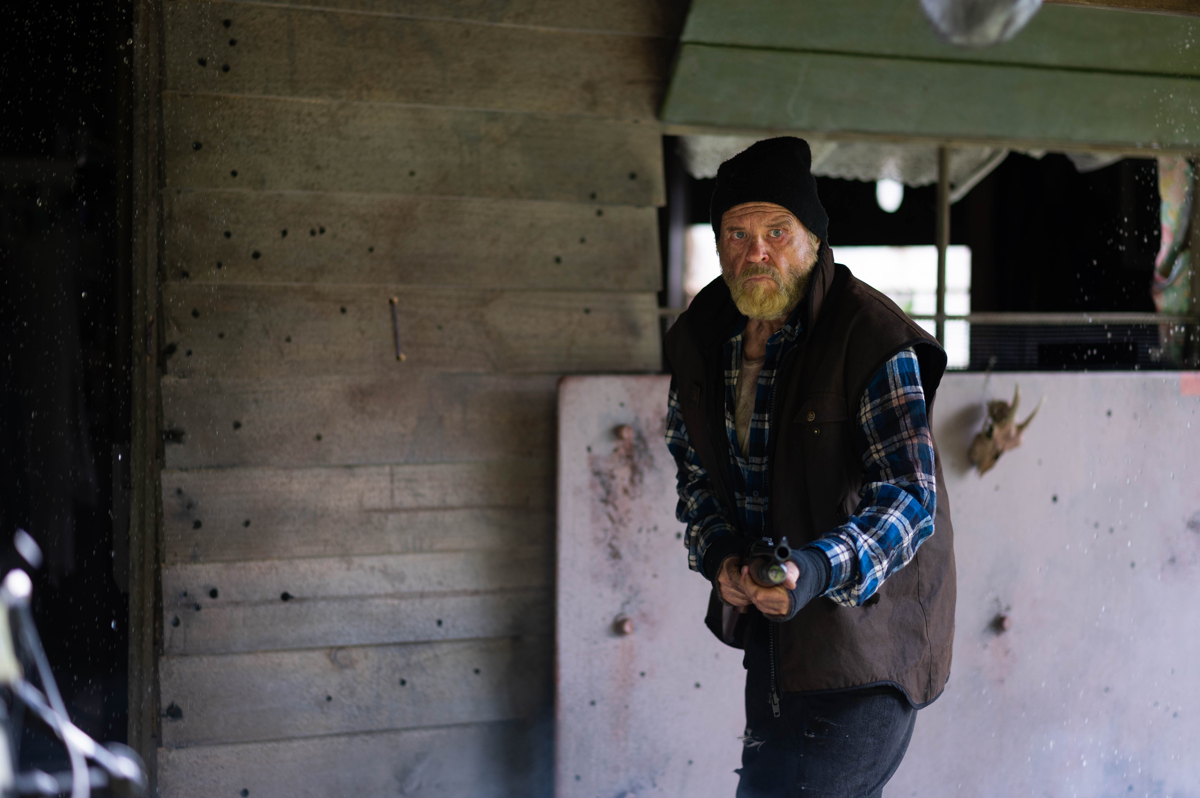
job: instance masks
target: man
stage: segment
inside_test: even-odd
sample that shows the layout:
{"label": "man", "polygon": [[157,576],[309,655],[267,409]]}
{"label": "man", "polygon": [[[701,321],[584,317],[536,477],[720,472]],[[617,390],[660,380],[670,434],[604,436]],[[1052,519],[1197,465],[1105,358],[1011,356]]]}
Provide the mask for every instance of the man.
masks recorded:
{"label": "man", "polygon": [[[666,335],[666,355],[672,374],[666,439],[678,465],[679,519],[686,523],[690,566],[713,583],[707,625],[726,642],[745,649],[747,718],[738,796],[878,796],[902,759],[914,729],[915,711],[939,696],[949,675],[955,599],[955,572],[949,509],[928,415],[947,360],[941,347],[889,300],[834,263],[827,241],[828,218],[818,199],[808,143],[793,137],[759,142],[720,166],[709,212],[723,271],[691,304]],[[793,550],[782,586],[759,585],[748,568],[749,545],[761,538],[786,539]]]}

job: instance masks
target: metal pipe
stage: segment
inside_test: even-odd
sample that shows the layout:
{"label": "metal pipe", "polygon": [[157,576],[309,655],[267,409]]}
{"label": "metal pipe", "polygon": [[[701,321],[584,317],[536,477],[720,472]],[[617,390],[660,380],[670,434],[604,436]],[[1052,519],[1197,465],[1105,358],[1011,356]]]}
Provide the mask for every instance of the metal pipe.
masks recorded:
{"label": "metal pipe", "polygon": [[936,226],[936,241],[938,250],[936,301],[936,338],[940,344],[945,345],[946,258],[950,239],[950,182],[949,147],[941,146],[938,150],[938,172]]}
{"label": "metal pipe", "polygon": [[1195,324],[1198,320],[1191,316],[1150,313],[1126,312],[1075,313],[1063,312],[1028,313],[1020,312],[984,312],[964,315],[910,314],[912,319],[920,321],[964,321],[975,324],[1018,326],[1053,325],[1116,325]]}

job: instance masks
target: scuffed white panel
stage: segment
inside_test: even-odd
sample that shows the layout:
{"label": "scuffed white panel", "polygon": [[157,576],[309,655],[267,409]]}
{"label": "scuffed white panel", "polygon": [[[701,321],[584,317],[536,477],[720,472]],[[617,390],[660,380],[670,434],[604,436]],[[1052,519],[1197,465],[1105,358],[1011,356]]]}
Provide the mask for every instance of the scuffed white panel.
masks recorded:
{"label": "scuffed white panel", "polygon": [[[1193,395],[1196,376],[1175,373],[1027,374],[997,373],[990,378],[991,398],[1011,398],[1014,382],[1020,382],[1023,419],[1043,394],[1048,398],[1018,449],[1005,455],[983,478],[967,470],[965,451],[982,418],[983,374],[948,375],[938,395],[934,426],[944,460],[955,528],[959,584],[954,664],[946,695],[919,714],[910,752],[885,793],[889,796],[1200,796],[1200,396]],[[997,615],[1007,616],[1009,631],[1000,631]]]}
{"label": "scuffed white panel", "polygon": [[[955,523],[958,572],[957,636],[951,680],[943,697],[919,714],[910,752],[885,793],[891,798],[939,796],[1200,796],[1200,467],[1200,374],[997,374],[991,376],[988,398],[1011,398],[1014,382],[1020,382],[1025,416],[1043,394],[1048,398],[1020,448],[1005,455],[983,479],[968,469],[965,451],[983,419],[984,375],[948,374],[938,395],[934,419]],[[558,646],[558,784],[559,796],[734,795],[743,675],[736,652],[722,647],[702,627],[706,584],[689,571],[675,520],[673,465],[661,439],[667,377],[568,378],[560,391]],[[624,611],[635,623],[629,638],[610,632],[612,620]],[[634,427],[632,445],[623,445],[614,430],[624,423]]]}
{"label": "scuffed white panel", "polygon": [[[626,796],[728,797],[734,794],[744,716],[742,699],[744,679],[740,652],[722,645],[702,626],[709,592],[707,582],[688,569],[681,525],[675,519],[675,468],[663,439],[668,378],[659,376],[565,378],[560,384],[559,411],[556,663],[556,795],[560,798],[619,798]],[[620,634],[613,624],[620,617],[629,621],[628,634]]]}

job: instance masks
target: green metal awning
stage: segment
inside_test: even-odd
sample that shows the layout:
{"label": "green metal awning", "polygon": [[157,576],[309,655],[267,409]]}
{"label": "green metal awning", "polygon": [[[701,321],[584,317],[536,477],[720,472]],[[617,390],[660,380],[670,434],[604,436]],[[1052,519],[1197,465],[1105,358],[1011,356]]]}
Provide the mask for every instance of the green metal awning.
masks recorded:
{"label": "green metal awning", "polygon": [[986,143],[1053,149],[1200,150],[1200,19],[1066,6],[1046,6],[1013,41],[983,50],[962,49],[939,41],[914,0],[693,0],[661,116],[670,130],[704,132],[794,131],[828,136]]}

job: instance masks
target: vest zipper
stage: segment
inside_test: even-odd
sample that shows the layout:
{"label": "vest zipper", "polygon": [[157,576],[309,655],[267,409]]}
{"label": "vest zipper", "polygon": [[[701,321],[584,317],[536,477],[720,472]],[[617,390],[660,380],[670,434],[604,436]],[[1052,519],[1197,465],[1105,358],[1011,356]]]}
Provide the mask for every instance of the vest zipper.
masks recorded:
{"label": "vest zipper", "polygon": [[[770,447],[774,446],[779,432],[777,420],[775,417],[776,397],[781,382],[787,375],[785,367],[789,362],[790,358],[800,345],[798,340],[784,354],[776,370],[776,380],[771,393],[770,405],[768,411],[768,429],[774,431],[773,435],[769,433]],[[768,621],[768,639],[770,678],[770,693],[769,700],[774,718],[780,717],[780,699],[777,678],[777,668],[775,646],[776,624]],[[769,491],[771,484],[771,466],[773,449],[769,447],[765,470],[765,484]],[[764,518],[763,534],[768,534],[771,528],[770,515],[774,508],[769,506]]]}
{"label": "vest zipper", "polygon": [[780,709],[780,701],[777,684],[775,653],[775,624],[768,621],[769,643],[770,679],[770,695],[769,700],[774,718],[779,718],[781,714]]}

